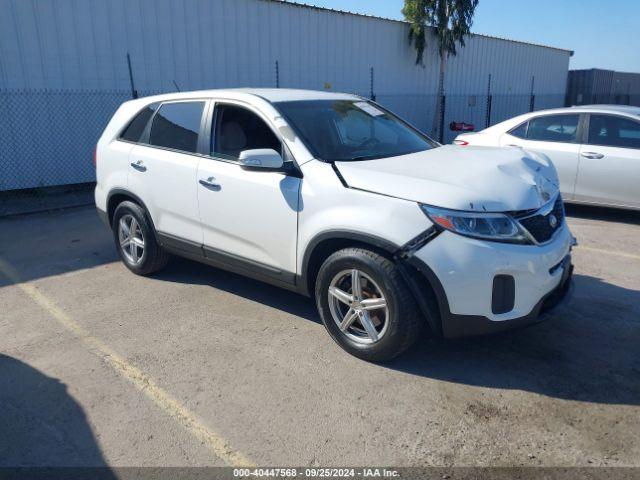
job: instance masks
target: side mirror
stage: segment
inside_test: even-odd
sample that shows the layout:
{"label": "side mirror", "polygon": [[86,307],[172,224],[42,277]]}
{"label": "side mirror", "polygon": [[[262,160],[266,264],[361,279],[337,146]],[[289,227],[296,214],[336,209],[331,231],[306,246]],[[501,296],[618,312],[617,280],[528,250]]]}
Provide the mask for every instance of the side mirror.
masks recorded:
{"label": "side mirror", "polygon": [[277,170],[282,169],[284,164],[282,156],[279,153],[272,149],[253,149],[249,150],[245,150],[240,153],[239,160],[243,169],[250,170]]}

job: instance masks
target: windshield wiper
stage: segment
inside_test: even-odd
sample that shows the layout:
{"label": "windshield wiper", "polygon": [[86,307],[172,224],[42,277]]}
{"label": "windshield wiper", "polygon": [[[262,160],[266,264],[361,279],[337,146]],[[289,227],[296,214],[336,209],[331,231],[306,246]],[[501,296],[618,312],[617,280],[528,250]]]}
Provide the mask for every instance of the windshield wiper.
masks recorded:
{"label": "windshield wiper", "polygon": [[385,156],[383,155],[371,155],[367,156],[357,156],[344,161],[361,161],[375,159],[383,158]]}

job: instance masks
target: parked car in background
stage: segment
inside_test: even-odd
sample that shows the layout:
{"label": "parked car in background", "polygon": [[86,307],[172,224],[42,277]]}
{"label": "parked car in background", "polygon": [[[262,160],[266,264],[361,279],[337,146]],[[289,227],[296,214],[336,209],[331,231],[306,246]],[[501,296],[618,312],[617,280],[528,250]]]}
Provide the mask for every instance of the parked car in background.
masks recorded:
{"label": "parked car in background", "polygon": [[562,300],[569,286],[572,272],[570,252],[575,241],[566,224],[555,168],[545,157],[513,150],[441,146],[378,105],[354,95],[286,89],[243,89],[177,93],[140,99],[121,105],[98,142],[96,154],[97,182],[95,197],[99,215],[112,230],[116,247],[124,264],[135,274],[148,275],[164,267],[171,253],[226,269],[314,297],[321,318],[330,335],[344,349],[361,358],[378,361],[396,356],[417,340],[423,327],[446,337],[487,333],[538,321],[542,312]]}
{"label": "parked car in background", "polygon": [[565,201],[623,208],[640,209],[640,107],[613,105],[589,105],[539,111],[524,114],[475,133],[464,133],[457,136],[453,143],[462,146],[472,145],[491,146],[516,146],[543,153],[551,159],[558,171],[561,191]]}

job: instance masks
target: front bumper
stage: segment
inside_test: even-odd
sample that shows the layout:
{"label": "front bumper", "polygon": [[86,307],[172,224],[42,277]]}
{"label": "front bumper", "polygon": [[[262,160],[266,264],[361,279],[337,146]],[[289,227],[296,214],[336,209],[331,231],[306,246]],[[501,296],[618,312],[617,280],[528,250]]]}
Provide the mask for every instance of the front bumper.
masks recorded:
{"label": "front bumper", "polygon": [[[441,317],[441,334],[448,338],[497,332],[529,324],[543,319],[546,312],[565,298],[570,287],[573,268],[571,264],[570,251],[575,241],[565,223],[552,242],[542,246],[509,244],[483,241],[461,236],[447,231],[443,232],[414,253],[407,261],[417,270],[425,276],[435,293]],[[494,280],[498,276],[508,276],[513,278],[512,304],[508,311],[497,313],[492,301],[495,287]]]}
{"label": "front bumper", "polygon": [[489,334],[513,329],[544,321],[555,307],[562,303],[567,297],[572,285],[573,266],[569,255],[567,257],[566,276],[559,285],[541,299],[528,315],[500,321],[494,321],[482,316],[448,314],[443,319],[443,335],[448,338]]}

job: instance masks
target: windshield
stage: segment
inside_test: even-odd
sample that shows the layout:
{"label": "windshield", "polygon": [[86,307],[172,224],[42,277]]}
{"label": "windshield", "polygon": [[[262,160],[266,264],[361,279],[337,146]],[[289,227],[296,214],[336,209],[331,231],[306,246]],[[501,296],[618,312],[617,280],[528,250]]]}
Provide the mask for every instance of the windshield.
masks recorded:
{"label": "windshield", "polygon": [[313,100],[305,101],[278,102],[276,106],[299,135],[316,158],[327,161],[354,161],[396,156],[423,151],[436,147],[438,145],[393,115],[370,102],[353,100]]}

